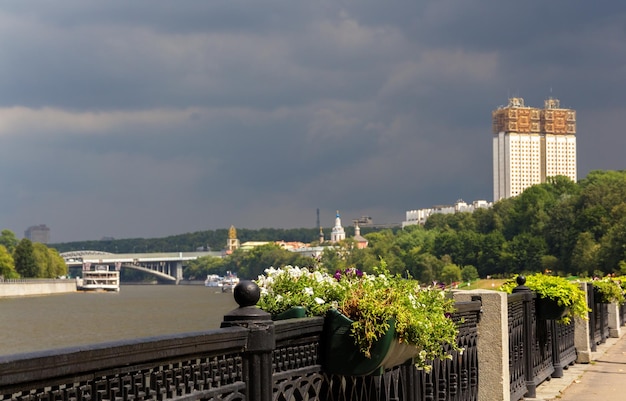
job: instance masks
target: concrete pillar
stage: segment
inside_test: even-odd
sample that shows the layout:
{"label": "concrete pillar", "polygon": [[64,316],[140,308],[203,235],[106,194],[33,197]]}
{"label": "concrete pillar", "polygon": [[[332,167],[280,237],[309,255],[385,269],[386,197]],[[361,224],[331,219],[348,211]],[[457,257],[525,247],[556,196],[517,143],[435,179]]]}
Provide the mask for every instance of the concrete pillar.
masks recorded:
{"label": "concrete pillar", "polygon": [[503,292],[479,290],[471,290],[467,291],[454,291],[454,301],[471,301],[471,296],[481,296],[483,312],[478,325],[478,337],[477,341],[479,368],[479,376],[478,401],[510,401],[510,389],[508,323],[508,311],[507,294]]}
{"label": "concrete pillar", "polygon": [[178,284],[183,278],[183,265],[182,261],[177,261],[176,264],[176,276],[175,274],[176,280],[176,284]]}
{"label": "concrete pillar", "polygon": [[619,304],[615,303],[610,303],[608,306],[608,317],[609,337],[614,338],[620,338],[621,336],[620,320],[619,313]]}
{"label": "concrete pillar", "polygon": [[[590,323],[588,319],[583,319],[575,316],[574,321],[575,326],[574,333],[574,343],[577,353],[576,363],[590,363],[592,358],[592,349],[590,337]],[[580,283],[580,287],[586,294],[587,303],[589,306],[589,295],[587,283]]]}

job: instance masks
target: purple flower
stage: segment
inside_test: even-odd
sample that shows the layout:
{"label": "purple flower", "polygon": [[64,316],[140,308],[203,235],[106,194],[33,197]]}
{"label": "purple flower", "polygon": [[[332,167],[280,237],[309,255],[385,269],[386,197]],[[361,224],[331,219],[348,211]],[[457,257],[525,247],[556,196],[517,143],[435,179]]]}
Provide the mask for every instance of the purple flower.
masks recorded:
{"label": "purple flower", "polygon": [[361,278],[363,276],[363,272],[355,268],[349,268],[345,270],[345,272],[346,276],[353,277]]}
{"label": "purple flower", "polygon": [[336,270],[335,274],[332,276],[338,281],[340,281],[342,276],[341,272],[340,270]]}

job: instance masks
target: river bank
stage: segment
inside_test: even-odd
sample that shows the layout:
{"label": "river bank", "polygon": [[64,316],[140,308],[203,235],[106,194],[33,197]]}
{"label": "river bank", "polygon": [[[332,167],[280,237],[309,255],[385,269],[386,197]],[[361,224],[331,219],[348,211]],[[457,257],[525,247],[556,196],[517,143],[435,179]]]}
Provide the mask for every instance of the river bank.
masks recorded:
{"label": "river bank", "polygon": [[69,293],[77,291],[76,281],[72,279],[32,279],[28,280],[24,279],[18,279],[14,280],[4,280],[0,281],[0,298],[12,297],[31,296]]}

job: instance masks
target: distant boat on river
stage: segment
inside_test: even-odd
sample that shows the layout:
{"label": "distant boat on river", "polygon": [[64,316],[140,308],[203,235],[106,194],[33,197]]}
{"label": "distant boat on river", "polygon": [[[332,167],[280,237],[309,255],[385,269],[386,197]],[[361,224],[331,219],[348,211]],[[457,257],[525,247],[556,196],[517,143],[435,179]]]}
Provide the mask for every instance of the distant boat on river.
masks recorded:
{"label": "distant boat on river", "polygon": [[205,282],[205,287],[216,287],[221,288],[222,292],[232,292],[235,286],[239,283],[239,279],[235,273],[228,271],[225,277],[214,274],[207,275]]}
{"label": "distant boat on river", "polygon": [[207,275],[207,277],[204,283],[206,287],[219,287],[221,286],[221,282],[224,278],[220,276],[215,274],[209,274],[211,275]]}
{"label": "distant boat on river", "polygon": [[120,272],[115,270],[109,270],[108,265],[97,265],[92,269],[88,266],[86,267],[90,270],[83,270],[82,275],[84,277],[76,279],[77,290],[82,291],[112,291],[119,292],[120,288]]}

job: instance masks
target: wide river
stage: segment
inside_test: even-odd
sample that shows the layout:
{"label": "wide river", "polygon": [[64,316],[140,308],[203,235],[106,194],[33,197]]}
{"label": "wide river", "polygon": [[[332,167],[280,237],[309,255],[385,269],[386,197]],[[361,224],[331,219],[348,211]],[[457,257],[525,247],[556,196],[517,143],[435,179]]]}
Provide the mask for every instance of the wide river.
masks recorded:
{"label": "wide river", "polygon": [[224,315],[237,307],[231,293],[223,293],[218,289],[196,285],[122,285],[119,293],[85,292],[40,296],[0,298],[0,355],[44,350],[79,345],[179,333],[218,329]]}

